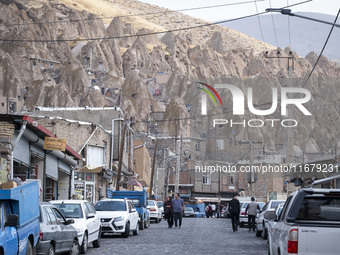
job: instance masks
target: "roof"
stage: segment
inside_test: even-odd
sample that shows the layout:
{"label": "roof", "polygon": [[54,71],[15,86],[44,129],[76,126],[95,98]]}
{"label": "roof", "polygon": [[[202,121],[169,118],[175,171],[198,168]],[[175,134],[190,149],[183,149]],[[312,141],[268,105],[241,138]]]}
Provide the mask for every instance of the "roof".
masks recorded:
{"label": "roof", "polygon": [[58,204],[62,203],[67,204],[80,204],[84,202],[89,202],[86,200],[54,200],[49,202],[52,204]]}
{"label": "roof", "polygon": [[[22,115],[22,120],[27,121],[27,122],[30,126],[30,130],[31,129],[35,131],[39,131],[41,132],[43,136],[53,137],[54,138],[56,137],[52,132],[36,121],[32,118],[26,115],[24,115],[23,117]],[[71,146],[66,145],[66,153],[70,155],[79,160],[81,157],[75,150],[70,147]]]}

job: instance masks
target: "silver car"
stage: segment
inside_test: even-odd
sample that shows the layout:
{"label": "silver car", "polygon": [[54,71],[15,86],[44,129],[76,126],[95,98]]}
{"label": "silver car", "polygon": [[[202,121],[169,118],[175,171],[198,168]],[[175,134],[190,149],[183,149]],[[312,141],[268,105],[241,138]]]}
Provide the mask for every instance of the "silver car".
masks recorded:
{"label": "silver car", "polygon": [[186,206],[184,211],[183,214],[184,217],[195,217],[195,213],[192,207],[190,207]]}
{"label": "silver car", "polygon": [[68,252],[70,254],[75,255],[79,255],[79,245],[78,241],[77,232],[75,228],[70,224],[74,223],[74,220],[66,220],[60,211],[53,205],[49,203],[40,203],[40,235],[39,242],[36,249],[36,255],[51,255]]}

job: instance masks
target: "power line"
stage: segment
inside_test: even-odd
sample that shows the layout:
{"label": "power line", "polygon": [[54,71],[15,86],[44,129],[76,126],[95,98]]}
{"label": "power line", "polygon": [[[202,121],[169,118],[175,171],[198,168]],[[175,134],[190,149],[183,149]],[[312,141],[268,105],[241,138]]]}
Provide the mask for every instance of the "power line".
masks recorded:
{"label": "power line", "polygon": [[[140,34],[130,35],[117,36],[107,37],[83,38],[67,39],[49,39],[51,40],[45,39],[44,40],[38,39],[0,39],[0,42],[34,42],[39,43],[39,42],[43,43],[66,42],[94,41],[105,40],[119,39],[145,36],[156,35],[171,32],[175,32],[194,29],[199,28],[206,27],[210,26],[239,20],[257,16],[262,15],[268,13],[265,11],[263,12],[249,15],[231,19],[225,20],[209,23],[193,26],[168,30],[152,32]],[[281,8],[286,8],[306,3],[307,2],[312,1],[310,0],[301,2],[288,6],[283,7]]]}
{"label": "power line", "polygon": [[[257,17],[259,25],[261,35],[263,43],[265,41],[264,38],[262,27],[259,15]],[[258,2],[254,1],[257,15],[259,13],[258,10],[257,3]]]}
{"label": "power line", "polygon": [[147,13],[133,14],[114,16],[103,17],[97,18],[79,19],[73,20],[62,20],[54,21],[38,22],[24,23],[4,24],[0,24],[0,26],[26,26],[33,25],[50,24],[68,22],[76,22],[91,21],[105,19],[123,18],[127,17],[146,16],[158,14],[163,14],[177,12],[192,11],[211,8],[215,8],[222,7],[238,5],[256,2],[261,2],[266,0],[259,0],[253,1],[255,0],[251,1],[248,1],[233,3],[216,5],[199,7],[190,8],[174,10],[170,10],[154,12]]}
{"label": "power line", "polygon": [[305,86],[310,78],[316,67],[320,59],[327,44],[332,33],[340,13],[340,8],[335,19],[331,29],[326,40],[322,49],[317,59],[317,60],[314,65],[306,80],[302,86],[302,88],[305,87]]}
{"label": "power line", "polygon": [[232,19],[219,21],[210,23],[202,24],[200,25],[187,27],[168,30],[152,32],[140,34],[130,35],[117,36],[107,37],[84,38],[66,39],[58,39],[52,40],[47,39],[43,40],[39,39],[0,39],[0,41],[5,42],[40,42],[44,43],[55,42],[66,42],[87,41],[109,40],[115,39],[119,39],[135,37],[140,37],[145,36],[156,35],[171,32],[175,32],[194,29],[199,28],[225,23],[252,17],[265,14],[267,12],[261,12],[261,13],[244,16]]}
{"label": "power line", "polygon": [[[279,47],[278,40],[277,36],[276,29],[274,21],[273,13],[271,11],[271,16],[273,27],[275,38],[277,47]],[[269,0],[270,8],[272,8],[271,0]]]}
{"label": "power line", "polygon": [[[292,46],[291,43],[291,29],[290,20],[290,16],[288,16],[288,30],[289,44],[290,50]],[[289,4],[289,0],[287,0],[287,7]]]}

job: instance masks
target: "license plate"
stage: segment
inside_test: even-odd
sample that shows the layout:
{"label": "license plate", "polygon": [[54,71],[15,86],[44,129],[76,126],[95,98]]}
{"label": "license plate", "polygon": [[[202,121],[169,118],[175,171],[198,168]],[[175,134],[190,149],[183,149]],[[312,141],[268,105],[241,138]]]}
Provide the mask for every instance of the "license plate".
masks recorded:
{"label": "license plate", "polygon": [[102,226],[106,227],[110,227],[110,223],[102,223]]}
{"label": "license plate", "polygon": [[189,214],[185,214],[185,216],[191,216]]}

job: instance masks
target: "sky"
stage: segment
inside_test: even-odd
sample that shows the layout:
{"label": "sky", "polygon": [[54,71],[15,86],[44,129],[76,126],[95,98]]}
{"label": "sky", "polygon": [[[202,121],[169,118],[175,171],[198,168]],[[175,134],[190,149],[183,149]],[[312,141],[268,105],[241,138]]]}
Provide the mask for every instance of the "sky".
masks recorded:
{"label": "sky", "polygon": [[[140,1],[156,5],[174,10],[207,6],[248,2],[246,3],[229,6],[191,11],[184,11],[185,14],[211,22],[236,18],[253,14],[265,11],[266,8],[275,8],[279,8],[305,1],[307,0],[259,0],[256,4],[250,0],[140,0]],[[340,0],[313,0],[309,2],[289,8],[294,12],[317,12],[336,16],[337,13],[340,7]]]}

